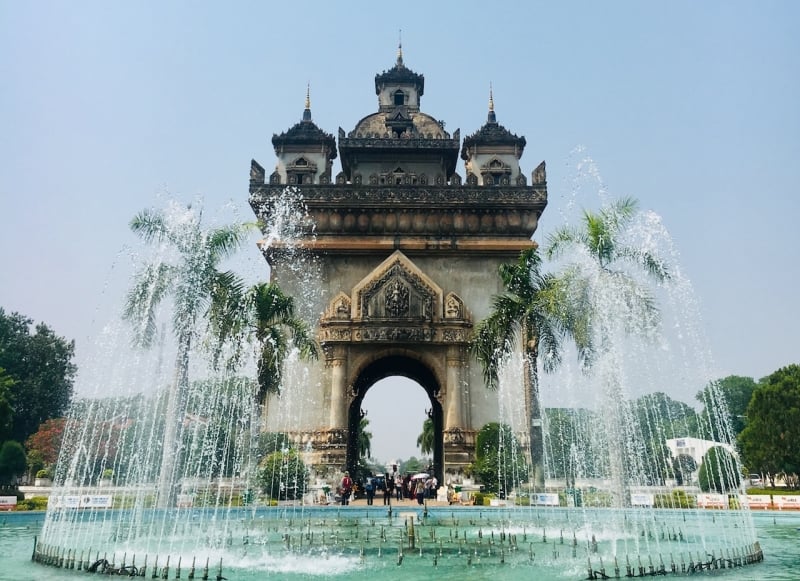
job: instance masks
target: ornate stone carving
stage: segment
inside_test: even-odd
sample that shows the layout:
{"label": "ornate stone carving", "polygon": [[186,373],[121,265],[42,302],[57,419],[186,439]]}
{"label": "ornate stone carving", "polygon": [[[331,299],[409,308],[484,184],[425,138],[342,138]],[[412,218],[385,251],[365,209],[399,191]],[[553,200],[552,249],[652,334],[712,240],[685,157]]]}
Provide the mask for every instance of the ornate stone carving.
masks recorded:
{"label": "ornate stone carving", "polygon": [[532,174],[532,184],[536,185],[545,184],[546,182],[546,166],[545,161],[542,161],[535,169]]}
{"label": "ornate stone carving", "polygon": [[405,257],[402,253],[396,252],[365,279],[354,290],[356,312],[355,317],[367,320],[393,319],[399,320],[431,321],[438,317],[433,308],[434,304],[441,305],[441,290]]}
{"label": "ornate stone carving", "polygon": [[409,317],[409,292],[407,287],[400,282],[399,278],[395,278],[388,286],[385,296],[385,300],[386,312],[394,318]]}
{"label": "ornate stone carving", "polygon": [[445,444],[452,444],[461,445],[466,443],[466,438],[464,432],[461,428],[456,427],[449,430],[445,431],[443,435]]}
{"label": "ornate stone carving", "polygon": [[352,332],[350,328],[322,328],[319,334],[320,341],[325,342],[343,342],[350,341],[352,337]]}
{"label": "ornate stone carving", "polygon": [[390,327],[367,327],[362,329],[361,336],[361,340],[365,342],[430,342],[434,340],[435,335],[435,331],[429,328],[415,327],[402,327],[392,326]]}
{"label": "ornate stone carving", "polygon": [[450,292],[445,299],[445,308],[444,317],[447,319],[458,319],[456,320],[466,319],[463,302],[457,294]]}
{"label": "ornate stone carving", "polygon": [[265,171],[263,167],[254,160],[251,160],[250,178],[250,182],[253,183],[263,184],[265,179]]}

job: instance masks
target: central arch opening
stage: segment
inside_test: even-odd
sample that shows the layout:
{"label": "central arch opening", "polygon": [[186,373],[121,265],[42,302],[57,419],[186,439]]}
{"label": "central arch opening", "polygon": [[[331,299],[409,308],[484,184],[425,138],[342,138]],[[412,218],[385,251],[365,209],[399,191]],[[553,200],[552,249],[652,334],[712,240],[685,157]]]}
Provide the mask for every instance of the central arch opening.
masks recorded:
{"label": "central arch opening", "polygon": [[[406,398],[411,405],[399,406],[391,421],[392,426],[399,429],[398,423],[407,421],[403,437],[408,439],[415,445],[427,413],[433,423],[433,472],[441,483],[443,468],[443,409],[437,398],[440,386],[434,375],[428,367],[416,359],[402,355],[391,355],[377,359],[366,366],[354,383],[353,388],[354,397],[348,411],[347,467],[351,474],[356,474],[359,458],[359,448],[358,443],[359,425],[364,409],[364,402],[368,392],[376,387],[375,395],[379,394],[393,399],[397,397]],[[414,406],[417,400],[421,410],[411,413],[409,418],[402,417],[402,411]],[[385,389],[388,382],[389,390]]]}
{"label": "central arch opening", "polygon": [[422,386],[415,381],[402,376],[391,376],[376,382],[368,391],[362,403],[362,409],[368,422],[367,430],[371,433],[371,455],[380,465],[389,467],[398,460],[405,461],[413,457],[423,461],[423,467],[427,466],[428,460],[432,460],[432,446],[429,451],[423,450],[418,446],[418,439],[424,428],[427,412],[431,410],[430,398]]}

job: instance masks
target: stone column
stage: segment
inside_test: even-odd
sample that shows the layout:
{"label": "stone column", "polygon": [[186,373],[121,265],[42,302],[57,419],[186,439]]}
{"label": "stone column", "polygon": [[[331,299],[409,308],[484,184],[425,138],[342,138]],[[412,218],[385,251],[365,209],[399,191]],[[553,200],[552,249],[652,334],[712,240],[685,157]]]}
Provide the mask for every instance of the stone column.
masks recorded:
{"label": "stone column", "polygon": [[330,368],[331,386],[330,414],[329,429],[334,430],[340,429],[343,430],[347,429],[347,401],[346,388],[347,360],[345,348],[342,346],[336,346],[326,353],[326,366]]}
{"label": "stone column", "polygon": [[445,420],[445,432],[455,428],[464,429],[463,404],[463,372],[465,363],[465,359],[462,346],[452,345],[448,347],[446,356],[447,406]]}

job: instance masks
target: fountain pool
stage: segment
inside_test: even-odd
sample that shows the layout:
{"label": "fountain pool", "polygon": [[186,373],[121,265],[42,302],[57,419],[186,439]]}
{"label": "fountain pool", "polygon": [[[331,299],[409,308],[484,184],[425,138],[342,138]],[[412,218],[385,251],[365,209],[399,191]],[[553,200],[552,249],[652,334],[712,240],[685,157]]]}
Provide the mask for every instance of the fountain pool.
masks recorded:
{"label": "fountain pool", "polygon": [[[75,524],[72,541],[75,556],[64,554],[66,568],[42,567],[29,560],[44,515],[17,513],[0,516],[0,552],[13,558],[4,560],[1,579],[70,579],[85,575],[86,565],[104,557],[116,567],[133,566],[147,578],[163,578],[169,557],[168,578],[203,578],[208,558],[208,579],[217,579],[221,559],[223,578],[245,581],[272,576],[283,579],[345,578],[362,580],[389,573],[396,579],[419,579],[434,575],[438,579],[585,579],[602,577],[649,576],[664,570],[680,578],[710,567],[728,579],[752,579],[753,569],[732,566],[756,556],[758,546],[730,546],[728,531],[740,526],[738,511],[565,509],[553,508],[512,509],[489,507],[429,508],[426,517],[422,510],[396,506],[391,517],[383,508],[341,507],[302,508],[288,507],[230,510],[224,528],[208,527],[213,521],[203,511],[187,509],[193,518],[162,540],[161,546],[148,546],[147,538],[138,539],[135,533],[124,543],[110,543],[120,526],[133,526],[134,515],[126,511],[85,511]],[[800,560],[794,550],[800,514],[756,513],[753,518],[770,558],[758,568],[758,574],[773,579],[791,579]],[[39,544],[38,550],[44,558],[49,549]],[[189,576],[194,559],[194,577]]]}

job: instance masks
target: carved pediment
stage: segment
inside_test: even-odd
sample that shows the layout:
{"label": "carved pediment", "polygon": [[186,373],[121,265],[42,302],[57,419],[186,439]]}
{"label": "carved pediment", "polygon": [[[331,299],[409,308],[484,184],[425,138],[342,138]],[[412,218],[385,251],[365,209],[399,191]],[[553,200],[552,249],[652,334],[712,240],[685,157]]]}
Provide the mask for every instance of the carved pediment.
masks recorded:
{"label": "carved pediment", "polygon": [[329,304],[324,316],[324,320],[335,320],[346,321],[351,318],[351,298],[343,292],[339,292]]}
{"label": "carved pediment", "polygon": [[509,164],[505,163],[501,158],[494,157],[488,161],[488,162],[481,166],[481,172],[510,172],[512,168]]}
{"label": "carved pediment", "polygon": [[441,319],[442,305],[442,289],[437,285],[400,251],[396,251],[366,277],[354,287],[352,296],[353,314],[354,319],[371,320],[434,321]]}
{"label": "carved pediment", "polygon": [[444,317],[446,320],[461,321],[471,321],[471,316],[467,311],[461,298],[455,292],[449,292],[444,300]]}

